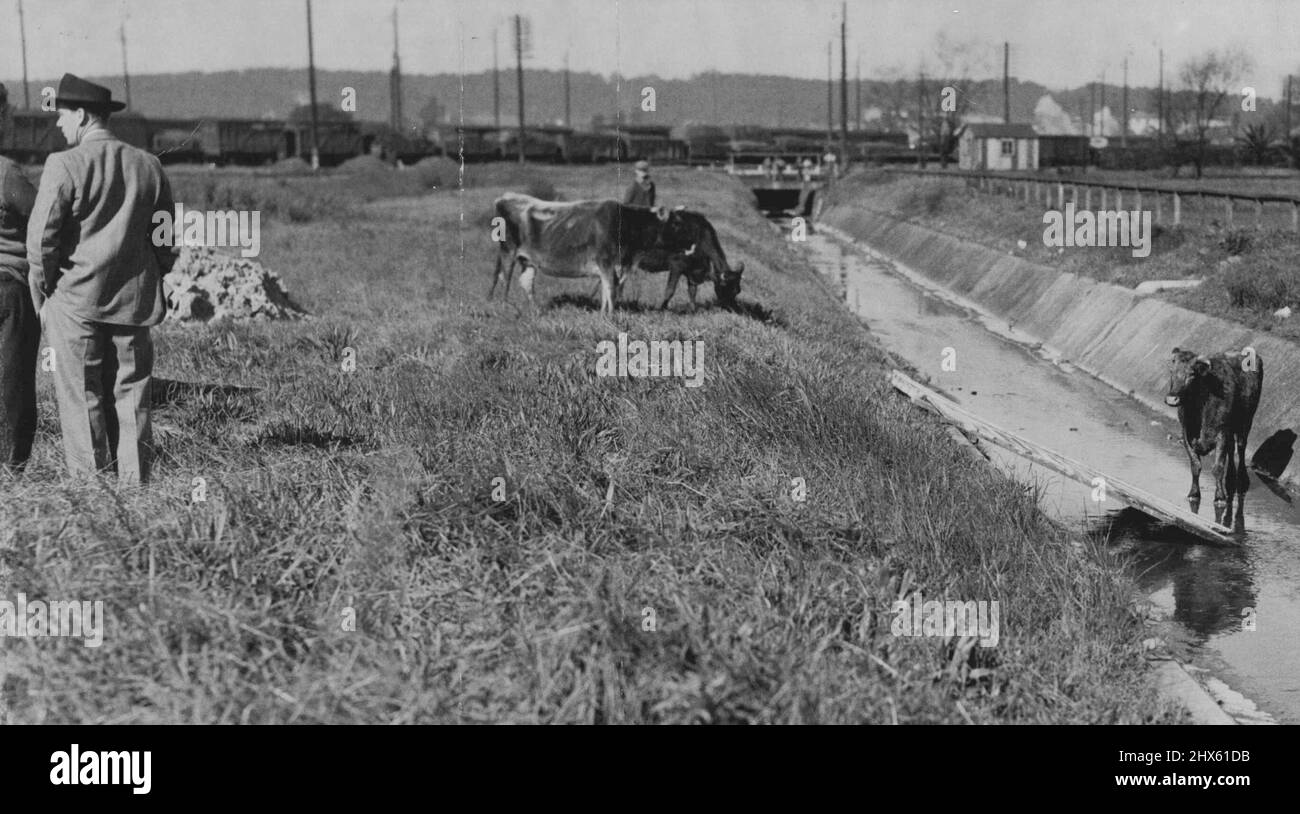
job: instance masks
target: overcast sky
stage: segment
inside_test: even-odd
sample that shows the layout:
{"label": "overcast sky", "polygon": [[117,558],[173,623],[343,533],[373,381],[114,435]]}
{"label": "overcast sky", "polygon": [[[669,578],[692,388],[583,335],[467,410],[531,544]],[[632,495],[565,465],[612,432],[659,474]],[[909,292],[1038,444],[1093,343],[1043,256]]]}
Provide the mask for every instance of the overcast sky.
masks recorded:
{"label": "overcast sky", "polygon": [[[990,76],[1000,72],[1002,40],[1011,41],[1012,75],[1056,88],[1076,86],[1101,75],[1118,84],[1124,57],[1128,54],[1132,84],[1155,84],[1158,47],[1165,48],[1167,78],[1187,58],[1218,47],[1240,46],[1256,61],[1254,83],[1261,95],[1276,96],[1283,74],[1300,71],[1300,0],[858,0],[849,3],[849,76],[860,53],[864,78],[891,66],[915,73],[923,59],[934,68],[933,43],[941,32],[956,39],[978,42]],[[474,72],[492,67],[492,30],[499,29],[502,66],[511,65],[509,15],[522,12],[531,21],[533,46],[527,67],[562,68],[567,49],[574,70],[681,78],[709,70],[824,78],[827,40],[838,35],[838,0],[399,0],[403,70],[415,73]],[[304,0],[24,0],[31,79],[56,77],[66,71],[90,76],[122,72],[117,27],[125,16],[131,73],[303,66],[307,60]],[[329,69],[387,70],[392,64],[391,0],[313,0],[317,65]],[[15,0],[0,0],[10,24],[0,28],[0,77],[22,77]]]}

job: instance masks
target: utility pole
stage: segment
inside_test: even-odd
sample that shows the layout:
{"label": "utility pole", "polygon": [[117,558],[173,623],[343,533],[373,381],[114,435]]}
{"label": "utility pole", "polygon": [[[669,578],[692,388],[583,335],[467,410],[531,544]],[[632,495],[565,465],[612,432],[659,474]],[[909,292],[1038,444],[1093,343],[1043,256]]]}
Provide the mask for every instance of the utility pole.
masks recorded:
{"label": "utility pole", "polygon": [[856,61],[855,73],[856,77],[855,84],[856,107],[855,128],[859,131],[863,129],[861,83],[860,58],[860,53]]}
{"label": "utility pole", "polygon": [[493,52],[493,94],[494,126],[499,131],[501,126],[500,115],[500,90],[498,54],[498,30],[494,27]]}
{"label": "utility pole", "polygon": [[565,115],[564,120],[566,128],[572,128],[571,117],[571,93],[570,76],[569,53],[566,49],[565,61],[564,84]]}
{"label": "utility pole", "polygon": [[827,128],[826,135],[827,149],[830,150],[833,142],[833,93],[832,70],[832,43],[828,41],[827,48]]}
{"label": "utility pole", "polygon": [[841,62],[840,105],[841,109],[840,156],[839,168],[841,173],[847,172],[849,160],[848,149],[848,102],[846,37],[847,11],[847,3],[843,1],[842,6],[841,35]]}
{"label": "utility pole", "polygon": [[309,86],[310,106],[311,164],[313,170],[318,170],[320,165],[318,133],[318,120],[316,86],[314,59],[314,46],[312,24],[312,11],[311,0],[306,0],[309,67]]}
{"label": "utility pole", "polygon": [[1004,79],[1003,83],[1004,89],[1004,124],[1011,124],[1010,109],[1009,86],[1009,42],[1004,42]]}
{"label": "utility pole", "polygon": [[390,106],[391,126],[395,133],[401,133],[404,128],[404,120],[402,106],[401,73],[398,40],[398,9],[395,1],[392,15],[394,44],[393,59],[393,66],[390,78]]}
{"label": "utility pole", "polygon": [[24,109],[30,109],[30,100],[28,84],[28,75],[27,56],[25,34],[25,24],[23,6],[22,0],[18,0],[18,11],[20,30],[20,36],[22,56],[23,84]]}
{"label": "utility pole", "polygon": [[1163,136],[1165,119],[1164,108],[1163,65],[1163,49],[1159,49],[1159,71],[1158,94],[1158,145],[1163,147]]}
{"label": "utility pole", "polygon": [[922,69],[919,74],[918,91],[918,110],[917,127],[918,131],[917,154],[918,168],[925,169],[924,140],[924,119],[925,97],[925,86],[924,73]]}
{"label": "utility pole", "polygon": [[122,59],[125,90],[125,103],[127,111],[132,108],[131,99],[130,81],[127,58],[127,47],[125,34],[124,19],[120,24],[119,32],[122,51]]}
{"label": "utility pole", "polygon": [[525,108],[524,93],[524,77],[522,65],[523,45],[523,22],[520,15],[515,15],[515,22],[518,94],[518,120],[519,124],[518,143],[518,159],[520,164],[525,163],[525,137],[526,133],[524,112]]}
{"label": "utility pole", "polygon": [[1128,75],[1128,61],[1126,56],[1123,65],[1123,76],[1124,78],[1122,102],[1123,106],[1123,129],[1121,135],[1121,145],[1127,147],[1127,138],[1129,127]]}
{"label": "utility pole", "polygon": [[1284,140],[1288,162],[1288,166],[1294,165],[1294,161],[1292,147],[1291,126],[1292,83],[1292,77],[1289,73],[1286,79],[1285,110],[1285,125]]}

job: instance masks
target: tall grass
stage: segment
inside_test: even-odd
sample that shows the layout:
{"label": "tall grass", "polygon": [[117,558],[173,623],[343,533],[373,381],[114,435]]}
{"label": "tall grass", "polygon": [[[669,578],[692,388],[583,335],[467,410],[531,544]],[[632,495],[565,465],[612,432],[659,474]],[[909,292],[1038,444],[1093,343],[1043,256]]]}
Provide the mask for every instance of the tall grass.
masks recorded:
{"label": "tall grass", "polygon": [[[704,174],[660,172],[660,195],[708,212],[732,260],[746,261],[740,312],[621,310],[610,324],[585,302],[587,284],[539,279],[540,316],[485,299],[494,249],[479,226],[462,220],[515,182],[357,209],[357,218],[285,224],[264,252],[319,320],[188,329],[165,324],[157,333],[159,377],[256,389],[163,387],[158,412],[160,457],[155,484],[130,492],[64,481],[48,377],[41,380],[41,437],[29,472],[2,482],[0,557],[9,594],[105,601],[110,622],[104,646],[91,650],[70,639],[10,639],[3,695],[14,722],[1093,722],[1175,721],[1144,681],[1140,621],[1126,609],[1131,585],[1098,552],[1049,523],[1021,487],[966,457],[937,426],[886,389],[881,353],[808,267],[753,211],[747,190]],[[1001,643],[994,649],[891,634],[891,602],[919,590],[927,598],[1001,601]],[[622,330],[634,337],[704,340],[706,381],[698,390],[675,381],[597,378],[595,345]],[[623,180],[608,170],[540,170],[568,198],[616,196]],[[793,479],[804,478],[807,500],[792,498]]]}

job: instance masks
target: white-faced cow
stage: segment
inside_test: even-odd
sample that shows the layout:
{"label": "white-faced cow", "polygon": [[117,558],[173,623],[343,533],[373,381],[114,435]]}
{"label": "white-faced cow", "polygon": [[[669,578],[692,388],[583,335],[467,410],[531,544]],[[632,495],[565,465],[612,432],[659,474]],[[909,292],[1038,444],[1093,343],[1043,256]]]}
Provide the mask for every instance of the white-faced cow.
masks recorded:
{"label": "white-faced cow", "polygon": [[[558,277],[598,276],[600,282],[602,314],[611,314],[627,274],[647,253],[656,252],[684,256],[687,251],[696,252],[696,244],[707,243],[706,254],[726,265],[712,228],[702,216],[692,213],[623,205],[613,200],[551,203],[516,193],[506,193],[495,201],[495,214],[505,222],[504,240],[500,241],[491,296],[504,273],[507,293],[514,264],[521,265],[520,284],[535,307],[532,286],[535,271]],[[743,265],[733,271],[736,291]],[[708,229],[706,236],[700,222]]]}
{"label": "white-faced cow", "polygon": [[1252,347],[1239,352],[1231,351],[1209,356],[1174,348],[1170,362],[1169,388],[1165,400],[1168,405],[1177,407],[1183,444],[1191,466],[1192,484],[1187,497],[1193,511],[1199,509],[1201,458],[1214,451],[1215,499],[1215,520],[1223,525],[1231,521],[1233,495],[1244,496],[1249,484],[1245,458],[1245,449],[1262,389],[1263,361]]}

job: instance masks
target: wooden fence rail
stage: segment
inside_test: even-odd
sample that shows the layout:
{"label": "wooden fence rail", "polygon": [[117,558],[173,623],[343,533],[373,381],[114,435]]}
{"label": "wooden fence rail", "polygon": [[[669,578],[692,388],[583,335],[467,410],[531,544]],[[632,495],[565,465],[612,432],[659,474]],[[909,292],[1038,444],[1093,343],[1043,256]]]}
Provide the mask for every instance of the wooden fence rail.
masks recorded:
{"label": "wooden fence rail", "polygon": [[1255,194],[1190,189],[1159,185],[1047,178],[1025,173],[1000,173],[958,170],[934,170],[900,167],[887,167],[888,172],[936,177],[964,181],[968,185],[987,192],[1003,192],[1028,203],[1036,202],[1064,210],[1069,189],[1069,202],[1091,211],[1094,197],[1093,190],[1098,190],[1099,209],[1106,210],[1109,201],[1113,201],[1115,210],[1122,209],[1126,192],[1131,193],[1137,209],[1141,209],[1144,199],[1153,199],[1155,204],[1153,216],[1155,223],[1166,226],[1164,200],[1169,199],[1173,227],[1183,223],[1185,199],[1194,199],[1203,212],[1207,201],[1223,201],[1223,216],[1230,227],[1236,222],[1236,203],[1253,204],[1254,224],[1259,227],[1263,224],[1266,204],[1276,204],[1289,210],[1289,225],[1292,231],[1300,232],[1300,196]]}

